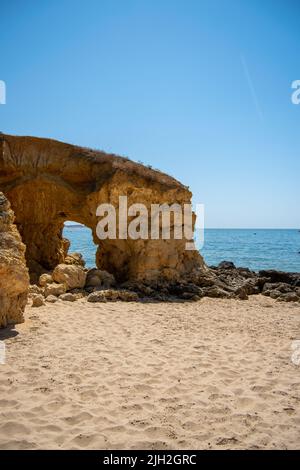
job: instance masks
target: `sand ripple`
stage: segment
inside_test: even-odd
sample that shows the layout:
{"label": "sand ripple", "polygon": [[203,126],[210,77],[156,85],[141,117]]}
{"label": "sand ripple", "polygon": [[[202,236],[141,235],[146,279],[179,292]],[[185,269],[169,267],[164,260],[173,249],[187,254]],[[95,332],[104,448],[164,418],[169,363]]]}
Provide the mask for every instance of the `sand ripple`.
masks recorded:
{"label": "sand ripple", "polygon": [[273,300],[256,296],[246,301],[204,299],[196,303],[158,304],[132,304],[120,303],[92,304],[82,301],[70,304],[61,302],[38,309],[27,308],[25,324],[18,326],[17,335],[7,330],[0,333],[0,339],[5,340],[7,352],[7,364],[0,366],[0,449],[98,449],[115,449],[258,448],[300,448],[300,367],[291,363],[291,341],[300,338],[300,309],[297,305],[277,303]]}

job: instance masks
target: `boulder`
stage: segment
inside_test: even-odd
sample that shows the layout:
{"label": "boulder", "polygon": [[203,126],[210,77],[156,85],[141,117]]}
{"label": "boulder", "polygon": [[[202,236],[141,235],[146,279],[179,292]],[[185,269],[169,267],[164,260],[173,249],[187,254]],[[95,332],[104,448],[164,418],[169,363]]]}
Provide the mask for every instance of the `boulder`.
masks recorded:
{"label": "boulder", "polygon": [[39,278],[39,284],[41,287],[45,287],[48,284],[54,283],[51,275],[49,274],[43,273]]}
{"label": "boulder", "polygon": [[105,289],[108,289],[114,286],[116,283],[114,276],[106,271],[97,269],[95,268],[91,268],[87,273],[86,281],[85,286],[86,288],[95,287],[101,287]]}
{"label": "boulder", "polygon": [[14,214],[6,197],[0,191],[0,327],[6,327],[7,325],[21,323],[24,321],[23,313],[27,302],[29,283],[29,278],[28,271],[25,260],[25,247],[21,240],[20,235],[14,223]]}
{"label": "boulder", "polygon": [[45,285],[44,292],[45,297],[47,297],[51,295],[56,297],[62,294],[66,293],[66,285],[64,284],[58,284],[54,282],[50,284]]}
{"label": "boulder", "polygon": [[77,288],[82,288],[85,286],[86,278],[86,273],[81,266],[73,265],[59,264],[54,270],[52,274],[53,280],[60,284],[66,284],[66,290],[69,290]]}
{"label": "boulder", "polygon": [[77,300],[77,298],[76,294],[75,294],[68,292],[69,293],[65,293],[59,296],[60,299],[64,301],[66,301],[73,302]]}

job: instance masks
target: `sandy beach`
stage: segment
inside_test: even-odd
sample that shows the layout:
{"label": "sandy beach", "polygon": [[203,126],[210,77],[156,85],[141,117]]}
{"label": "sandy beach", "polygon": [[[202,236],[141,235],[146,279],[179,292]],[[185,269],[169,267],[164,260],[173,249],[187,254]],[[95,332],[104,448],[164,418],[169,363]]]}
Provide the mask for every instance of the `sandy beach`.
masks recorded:
{"label": "sandy beach", "polygon": [[285,449],[300,448],[300,368],[291,361],[291,342],[299,338],[300,306],[294,303],[282,303],[259,295],[251,297],[248,301],[205,299],[191,303],[133,303],[117,302],[91,304],[82,299],[72,303],[60,301],[37,308],[27,306],[25,314],[26,322],[14,328],[0,331],[0,339],[6,343],[6,364],[0,366],[0,449],[217,449]]}

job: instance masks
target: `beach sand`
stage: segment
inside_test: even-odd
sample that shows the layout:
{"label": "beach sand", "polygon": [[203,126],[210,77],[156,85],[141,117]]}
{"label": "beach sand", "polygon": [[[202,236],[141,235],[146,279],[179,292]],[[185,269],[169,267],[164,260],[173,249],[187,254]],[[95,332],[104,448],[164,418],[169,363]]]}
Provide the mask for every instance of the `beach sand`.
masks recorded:
{"label": "beach sand", "polygon": [[27,307],[25,323],[10,330],[1,330],[0,337],[6,343],[6,365],[0,365],[0,449],[270,449],[300,448],[300,368],[291,361],[291,341],[300,338],[300,304],[279,303],[263,296],[253,296],[247,301],[206,299],[193,303],[116,303],[92,304],[83,299],[73,303],[60,301],[40,308]]}

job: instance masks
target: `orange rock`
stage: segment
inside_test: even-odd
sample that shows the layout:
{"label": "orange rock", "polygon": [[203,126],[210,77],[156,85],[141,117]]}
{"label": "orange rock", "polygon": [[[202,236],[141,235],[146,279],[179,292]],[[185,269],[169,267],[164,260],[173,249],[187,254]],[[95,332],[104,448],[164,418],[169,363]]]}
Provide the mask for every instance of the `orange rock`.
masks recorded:
{"label": "orange rock", "polygon": [[0,193],[0,327],[4,327],[10,324],[23,323],[23,314],[27,301],[27,296],[29,284],[29,278],[25,260],[25,247],[21,240],[20,235],[14,223],[14,215],[9,203],[3,193]]}
{"label": "orange rock", "polygon": [[162,279],[167,281],[199,275],[206,268],[198,251],[185,251],[186,240],[171,239],[167,240],[135,240],[131,239],[99,240],[96,233],[96,227],[99,219],[96,215],[96,209],[102,203],[112,203],[117,210],[120,195],[128,196],[128,206],[134,203],[144,204],[150,210],[151,204],[178,204],[182,207],[191,200],[191,191],[172,177],[121,157],[44,138],[10,136],[2,134],[0,138],[0,188],[9,199],[16,216],[16,222],[26,248],[26,258],[32,280],[37,284],[40,274],[51,271],[59,264],[64,263],[67,254],[68,244],[62,236],[64,222],[68,220],[76,221],[92,229],[94,242],[98,245],[96,260],[97,267],[114,275],[117,281],[138,280],[150,282]]}

